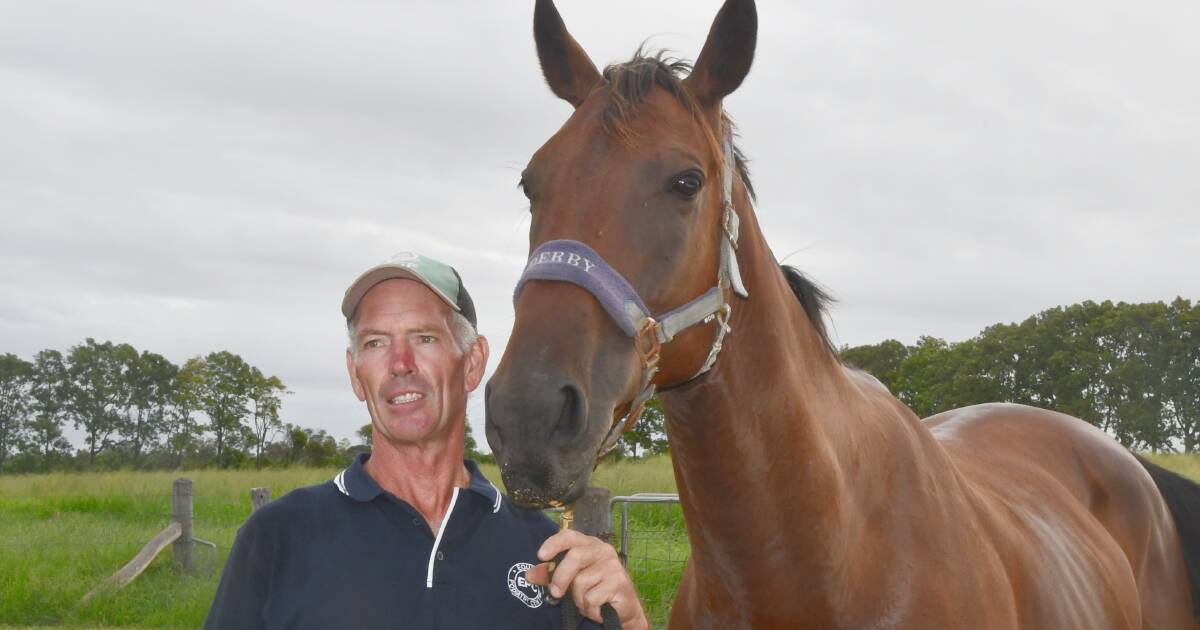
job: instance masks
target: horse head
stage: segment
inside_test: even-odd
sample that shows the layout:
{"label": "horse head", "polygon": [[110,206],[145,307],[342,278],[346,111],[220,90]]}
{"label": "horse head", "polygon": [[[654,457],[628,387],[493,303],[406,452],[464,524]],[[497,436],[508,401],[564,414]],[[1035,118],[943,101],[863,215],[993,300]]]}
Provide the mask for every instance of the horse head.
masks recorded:
{"label": "horse head", "polygon": [[537,0],[533,29],[543,74],[552,91],[575,108],[568,120],[532,157],[522,174],[521,187],[530,200],[530,260],[515,294],[515,321],[508,346],[486,390],[487,436],[512,499],[529,507],[571,502],[582,492],[601,453],[615,441],[624,417],[636,415],[654,387],[683,384],[712,365],[725,331],[729,304],[742,289],[735,256],[737,215],[728,201],[748,195],[740,178],[721,101],[739,86],[748,72],[754,55],[757,21],[753,0],[728,0],[719,12],[694,67],[656,55],[636,54],[632,61],[607,67],[602,74],[567,30],[552,0]]}

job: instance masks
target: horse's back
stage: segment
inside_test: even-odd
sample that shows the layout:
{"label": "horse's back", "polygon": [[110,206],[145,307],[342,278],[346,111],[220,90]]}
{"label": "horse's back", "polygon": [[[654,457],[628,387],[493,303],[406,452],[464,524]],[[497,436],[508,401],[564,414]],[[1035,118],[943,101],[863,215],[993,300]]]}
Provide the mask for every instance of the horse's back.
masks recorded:
{"label": "horse's back", "polygon": [[990,531],[1007,569],[1024,616],[1051,621],[1065,627],[1109,627],[1102,619],[1125,619],[1118,627],[1155,629],[1196,628],[1179,539],[1171,513],[1149,474],[1134,456],[1100,430],[1076,418],[1041,409],[1011,404],[987,404],[949,411],[927,419],[926,426],[942,446],[974,498],[978,517]]}

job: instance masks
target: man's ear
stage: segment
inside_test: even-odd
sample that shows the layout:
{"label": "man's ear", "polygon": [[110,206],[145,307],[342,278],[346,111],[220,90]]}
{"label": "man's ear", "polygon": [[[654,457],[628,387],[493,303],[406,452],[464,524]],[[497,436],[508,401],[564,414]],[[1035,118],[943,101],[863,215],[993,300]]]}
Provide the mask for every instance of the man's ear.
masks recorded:
{"label": "man's ear", "polygon": [[357,377],[355,369],[355,363],[353,354],[351,350],[347,348],[346,353],[346,364],[352,387],[355,394],[360,401],[366,401],[366,393],[365,389]]}
{"label": "man's ear", "polygon": [[467,392],[474,391],[482,381],[485,371],[490,349],[486,337],[478,335],[468,352],[466,357],[467,363],[466,369],[465,388]]}

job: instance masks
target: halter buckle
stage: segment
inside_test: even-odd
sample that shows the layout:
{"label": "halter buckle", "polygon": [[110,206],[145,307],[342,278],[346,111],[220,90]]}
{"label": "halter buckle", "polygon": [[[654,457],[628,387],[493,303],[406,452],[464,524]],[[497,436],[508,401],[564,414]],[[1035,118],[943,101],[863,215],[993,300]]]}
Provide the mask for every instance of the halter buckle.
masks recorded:
{"label": "halter buckle", "polygon": [[658,323],[651,317],[646,317],[636,334],[634,341],[634,346],[642,362],[644,371],[657,366],[661,351],[661,344],[658,338],[657,329]]}

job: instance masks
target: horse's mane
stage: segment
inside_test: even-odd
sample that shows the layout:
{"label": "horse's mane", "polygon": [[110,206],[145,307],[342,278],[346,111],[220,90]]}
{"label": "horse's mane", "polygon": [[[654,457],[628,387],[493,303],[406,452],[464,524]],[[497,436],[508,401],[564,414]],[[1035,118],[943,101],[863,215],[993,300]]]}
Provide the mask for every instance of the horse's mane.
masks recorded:
{"label": "horse's mane", "polygon": [[[673,96],[694,116],[699,116],[701,108],[694,96],[688,91],[683,82],[694,66],[686,60],[669,57],[667,51],[661,50],[651,53],[644,53],[644,47],[639,47],[630,61],[606,66],[603,76],[612,96],[611,102],[602,115],[602,128],[609,134],[628,142],[633,142],[634,135],[629,122],[638,105],[645,100],[653,87],[657,85]],[[746,158],[735,142],[733,148],[737,170],[751,198],[758,201],[751,181]],[[734,128],[732,121],[723,113],[725,123]],[[714,140],[718,149],[720,144],[718,135]]]}
{"label": "horse's mane", "polygon": [[835,301],[831,295],[803,273],[794,267],[787,265],[781,265],[780,267],[792,291],[801,305],[806,315],[824,344],[836,358],[839,355],[829,336],[825,323],[825,316],[828,305]]}

